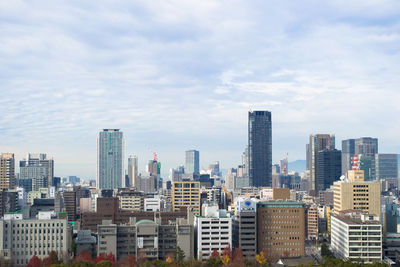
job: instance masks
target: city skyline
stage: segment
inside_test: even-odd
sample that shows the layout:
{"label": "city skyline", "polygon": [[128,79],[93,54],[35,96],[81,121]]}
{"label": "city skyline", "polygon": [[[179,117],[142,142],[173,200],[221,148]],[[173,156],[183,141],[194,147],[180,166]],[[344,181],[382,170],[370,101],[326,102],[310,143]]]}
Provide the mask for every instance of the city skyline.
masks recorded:
{"label": "city skyline", "polygon": [[379,138],[381,153],[395,153],[400,151],[400,144],[397,137],[400,127],[393,114],[399,113],[399,56],[398,52],[400,3],[393,1],[332,2],[324,3],[282,1],[278,3],[237,1],[233,3],[208,1],[159,3],[119,1],[116,6],[103,1],[90,4],[63,2],[55,3],[39,2],[5,1],[0,4],[2,17],[2,34],[0,38],[2,111],[0,133],[2,152],[14,153],[17,162],[27,153],[45,153],[55,158],[55,176],[75,175],[94,179],[96,175],[96,138],[98,131],[104,128],[120,128],[125,132],[127,154],[138,155],[141,172],[154,151],[158,153],[164,174],[171,168],[184,163],[184,150],[195,149],[201,152],[201,167],[206,168],[209,163],[219,160],[223,169],[240,165],[240,156],[247,144],[247,111],[252,110],[270,110],[273,115],[272,131],[273,163],[277,162],[289,152],[289,161],[305,158],[305,147],[309,134],[335,133],[339,149],[341,140],[366,136]]}

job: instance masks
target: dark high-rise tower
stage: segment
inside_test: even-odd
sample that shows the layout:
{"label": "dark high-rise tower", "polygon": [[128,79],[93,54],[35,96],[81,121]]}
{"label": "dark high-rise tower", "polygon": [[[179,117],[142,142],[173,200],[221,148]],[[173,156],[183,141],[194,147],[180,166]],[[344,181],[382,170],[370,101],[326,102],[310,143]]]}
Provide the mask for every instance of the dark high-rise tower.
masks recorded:
{"label": "dark high-rise tower", "polygon": [[336,149],[328,150],[325,149],[318,152],[317,170],[318,170],[316,178],[316,190],[318,191],[325,190],[331,186],[336,181],[340,179],[341,175],[341,162],[342,164],[341,157],[341,151]]}
{"label": "dark high-rise tower", "polygon": [[272,135],[271,112],[267,111],[255,111],[249,112],[248,123],[248,140],[249,172],[249,180],[251,186],[272,186]]}

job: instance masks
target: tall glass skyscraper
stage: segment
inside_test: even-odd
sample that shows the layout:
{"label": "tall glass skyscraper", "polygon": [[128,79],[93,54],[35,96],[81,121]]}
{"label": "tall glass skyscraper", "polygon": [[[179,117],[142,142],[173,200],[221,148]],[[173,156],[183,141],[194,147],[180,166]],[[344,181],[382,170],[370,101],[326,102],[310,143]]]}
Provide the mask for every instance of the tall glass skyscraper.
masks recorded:
{"label": "tall glass skyscraper", "polygon": [[267,111],[250,111],[248,114],[248,149],[249,171],[249,180],[250,186],[272,186],[272,135],[271,112]]}
{"label": "tall glass skyscraper", "polygon": [[119,129],[103,129],[99,134],[97,146],[97,152],[98,156],[97,161],[98,166],[97,175],[97,188],[102,189],[115,189],[125,187],[124,162],[124,153],[125,143],[124,139],[123,134]]}
{"label": "tall glass skyscraper", "polygon": [[187,150],[185,154],[185,174],[198,174],[200,173],[199,166],[199,151],[195,150]]}

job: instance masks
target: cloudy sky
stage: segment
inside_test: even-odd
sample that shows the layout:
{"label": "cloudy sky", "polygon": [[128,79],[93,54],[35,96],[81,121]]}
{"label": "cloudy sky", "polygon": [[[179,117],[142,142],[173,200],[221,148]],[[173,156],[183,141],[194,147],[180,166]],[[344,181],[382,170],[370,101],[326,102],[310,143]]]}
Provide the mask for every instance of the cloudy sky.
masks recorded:
{"label": "cloudy sky", "polygon": [[240,163],[240,156],[247,143],[247,111],[256,109],[271,110],[273,122],[273,160],[278,161],[289,151],[289,161],[305,158],[305,147],[310,133],[336,133],[336,144],[340,149],[342,139],[370,136],[379,138],[380,152],[400,152],[399,124],[400,76],[400,2],[395,0],[269,1],[212,0],[190,1],[118,1],[34,1],[2,0],[0,4],[0,145],[1,152],[14,152],[18,161],[28,152],[43,152],[53,156],[56,162],[56,175],[76,175],[86,178],[96,178],[96,140],[99,130],[105,128],[119,128],[124,132],[126,140],[126,153],[139,155],[142,170],[146,161],[152,158],[152,151],[157,151],[165,173],[171,168],[184,162],[184,151],[188,149],[200,149],[201,166],[206,167],[212,161],[219,160],[223,168],[233,167]]}

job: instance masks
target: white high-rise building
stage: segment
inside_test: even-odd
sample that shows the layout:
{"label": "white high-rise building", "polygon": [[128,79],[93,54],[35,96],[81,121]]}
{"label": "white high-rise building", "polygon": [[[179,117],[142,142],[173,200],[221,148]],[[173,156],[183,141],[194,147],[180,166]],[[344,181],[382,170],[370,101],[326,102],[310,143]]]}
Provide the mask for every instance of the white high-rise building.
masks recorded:
{"label": "white high-rise building", "polygon": [[226,210],[219,210],[218,205],[210,204],[203,204],[203,217],[196,217],[195,223],[195,227],[197,232],[197,258],[201,260],[202,259],[208,259],[211,255],[215,248],[220,254],[221,254],[226,247],[229,246],[232,248],[232,221],[231,217],[227,214]]}
{"label": "white high-rise building", "polygon": [[103,129],[99,134],[97,146],[97,163],[98,165],[96,186],[100,189],[117,189],[125,186],[124,162],[125,156],[124,157],[125,143],[123,133],[118,129]]}

